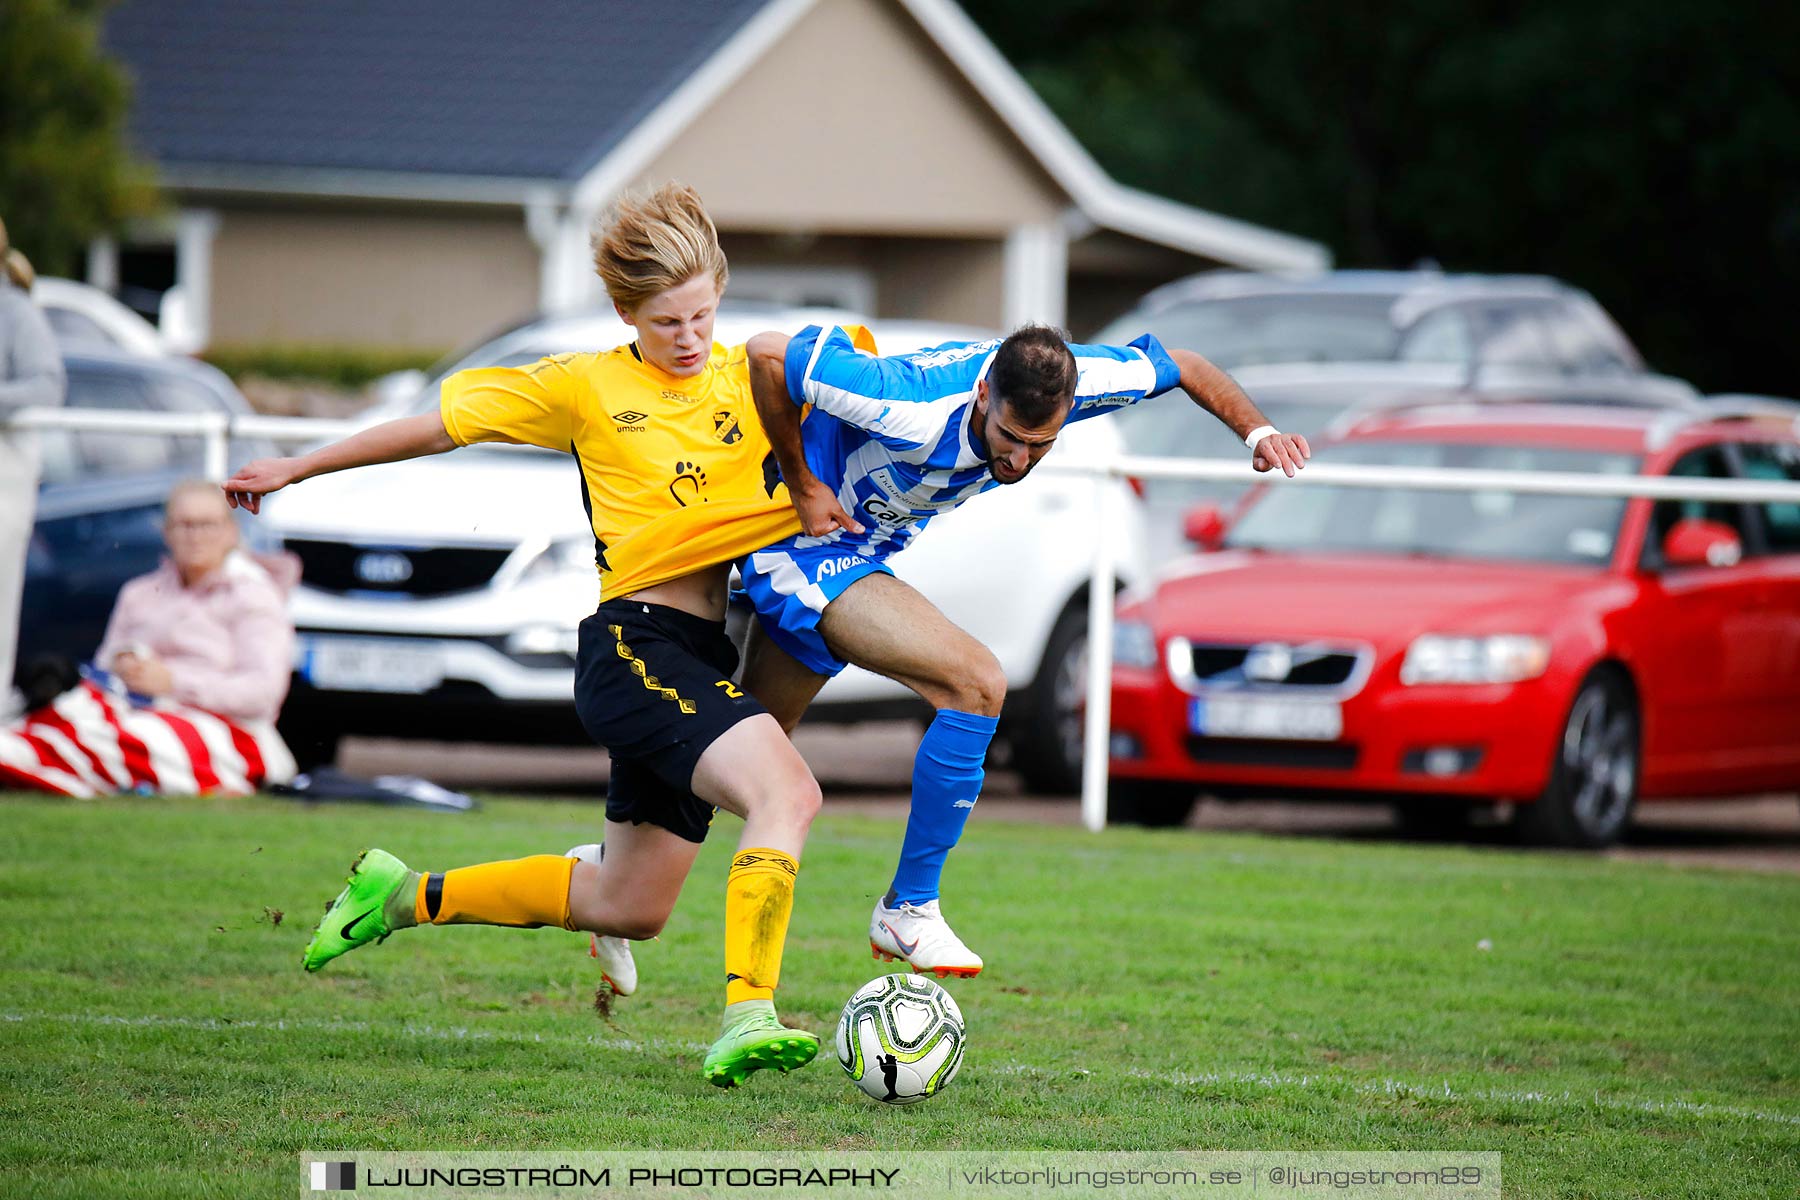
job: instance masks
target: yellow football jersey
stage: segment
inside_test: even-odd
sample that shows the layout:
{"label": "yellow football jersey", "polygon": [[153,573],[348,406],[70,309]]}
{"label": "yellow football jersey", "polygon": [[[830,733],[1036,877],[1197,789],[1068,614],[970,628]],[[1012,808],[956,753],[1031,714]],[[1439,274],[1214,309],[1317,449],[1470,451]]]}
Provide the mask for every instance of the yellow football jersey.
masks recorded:
{"label": "yellow football jersey", "polygon": [[769,443],[754,408],[744,347],[714,346],[706,369],[691,378],[675,378],[643,360],[635,343],[602,353],[562,354],[520,367],[472,369],[452,375],[442,386],[441,409],[445,429],[460,446],[487,440],[528,444],[572,453],[578,461],[597,549],[602,599],[619,597],[743,555],[801,531],[786,488],[776,476]]}

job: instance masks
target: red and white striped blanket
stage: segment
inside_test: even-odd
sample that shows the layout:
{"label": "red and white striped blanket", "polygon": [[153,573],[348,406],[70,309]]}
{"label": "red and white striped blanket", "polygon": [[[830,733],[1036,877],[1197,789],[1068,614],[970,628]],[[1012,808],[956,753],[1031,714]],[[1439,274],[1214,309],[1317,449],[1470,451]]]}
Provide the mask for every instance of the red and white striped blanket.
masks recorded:
{"label": "red and white striped blanket", "polygon": [[83,798],[119,793],[206,794],[249,794],[268,784],[289,782],[296,772],[295,762],[271,723],[234,721],[203,710],[170,703],[140,706],[85,679],[49,705],[0,728],[0,787],[19,787]]}

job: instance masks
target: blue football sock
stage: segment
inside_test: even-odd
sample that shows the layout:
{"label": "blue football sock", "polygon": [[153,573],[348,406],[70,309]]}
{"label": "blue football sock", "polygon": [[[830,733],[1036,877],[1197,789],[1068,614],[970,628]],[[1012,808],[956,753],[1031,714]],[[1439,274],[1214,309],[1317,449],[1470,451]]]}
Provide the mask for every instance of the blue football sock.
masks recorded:
{"label": "blue football sock", "polygon": [[996,731],[998,718],[940,709],[923,738],[915,759],[910,813],[898,867],[886,903],[923,903],[939,896],[940,878],[947,853],[957,842],[981,790],[987,749]]}

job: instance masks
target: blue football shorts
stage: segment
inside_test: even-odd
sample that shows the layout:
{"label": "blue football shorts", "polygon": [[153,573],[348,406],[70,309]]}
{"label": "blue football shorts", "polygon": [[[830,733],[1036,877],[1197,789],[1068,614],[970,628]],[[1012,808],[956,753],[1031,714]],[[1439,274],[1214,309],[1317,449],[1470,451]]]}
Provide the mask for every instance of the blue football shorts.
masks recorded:
{"label": "blue football shorts", "polygon": [[856,581],[877,572],[893,575],[884,562],[833,544],[802,546],[795,544],[810,538],[790,538],[747,556],[738,564],[745,592],[767,637],[801,664],[819,675],[834,676],[849,665],[831,653],[817,627],[826,606]]}

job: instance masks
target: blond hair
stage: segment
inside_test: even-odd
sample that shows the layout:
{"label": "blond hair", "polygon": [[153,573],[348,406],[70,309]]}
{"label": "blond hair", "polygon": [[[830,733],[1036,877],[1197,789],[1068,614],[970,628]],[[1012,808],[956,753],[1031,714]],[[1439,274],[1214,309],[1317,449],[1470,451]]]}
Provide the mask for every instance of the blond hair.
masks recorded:
{"label": "blond hair", "polygon": [[4,256],[4,269],[7,276],[16,287],[29,292],[35,283],[35,270],[25,255],[16,249],[8,249]]}
{"label": "blond hair", "polygon": [[0,268],[13,285],[27,291],[31,289],[35,281],[35,270],[23,253],[11,247],[4,222],[0,219]]}
{"label": "blond hair", "polygon": [[721,292],[730,272],[714,224],[694,189],[672,181],[649,193],[636,193],[621,197],[599,221],[591,240],[596,270],[610,298],[623,310],[632,311],[655,295],[709,274]]}

